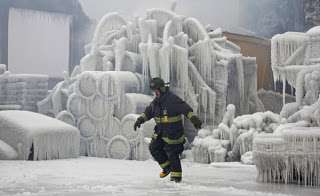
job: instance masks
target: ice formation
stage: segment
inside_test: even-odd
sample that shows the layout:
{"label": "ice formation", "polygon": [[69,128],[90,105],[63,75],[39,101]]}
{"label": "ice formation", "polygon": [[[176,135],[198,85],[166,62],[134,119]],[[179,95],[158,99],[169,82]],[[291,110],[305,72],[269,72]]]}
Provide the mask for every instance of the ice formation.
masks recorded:
{"label": "ice formation", "polygon": [[[110,13],[103,16],[97,26],[91,43],[85,47],[86,55],[80,60],[80,65],[76,66],[70,76],[64,74],[65,80],[59,83],[44,100],[38,103],[40,113],[54,117],[70,124],[74,124],[79,129],[81,137],[81,154],[91,156],[138,159],[144,159],[149,156],[146,147],[153,131],[154,122],[137,132],[133,132],[133,124],[137,117],[130,114],[140,114],[153,99],[148,84],[151,77],[162,77],[166,82],[170,82],[170,89],[177,94],[191,106],[206,126],[212,127],[221,122],[227,105],[231,102],[237,109],[233,115],[245,114],[256,110],[255,106],[258,99],[256,92],[256,73],[257,67],[255,57],[242,57],[239,47],[223,37],[221,28],[210,32],[210,26],[204,27],[195,18],[182,16],[170,10],[158,9],[148,9],[145,17],[136,17],[130,22],[117,13]],[[225,159],[226,149],[214,155],[216,160],[221,161]],[[132,151],[127,152],[128,142]],[[119,146],[118,153],[115,147]],[[109,144],[110,140],[114,144]]]}
{"label": "ice formation", "polygon": [[57,159],[74,158],[79,156],[80,138],[78,129],[60,121],[37,113],[26,111],[0,111],[0,138],[18,152],[18,156],[17,159],[24,160],[44,160]]}
{"label": "ice formation", "polygon": [[[267,91],[263,89],[259,89],[258,92],[258,96],[262,103],[265,110],[266,111],[271,111],[271,112],[279,114],[281,111],[283,107],[283,96],[281,93],[272,91],[271,90]],[[296,97],[292,95],[286,94],[285,97],[285,103],[290,103],[295,102],[296,98]]]}
{"label": "ice formation", "polygon": [[320,131],[319,127],[308,128],[302,127],[288,127],[283,129],[281,134],[270,134],[258,135],[253,142],[254,148],[253,152],[254,162],[258,171],[257,178],[258,181],[267,182],[272,182],[295,183],[306,185],[319,186],[320,184],[319,178],[320,172],[319,174],[320,154],[319,155],[320,145],[319,141]]}
{"label": "ice formation", "polygon": [[0,141],[0,160],[13,160],[17,159],[19,155],[17,151],[5,142],[1,140]]}
{"label": "ice formation", "polygon": [[8,71],[6,71],[6,66],[2,64],[0,66],[0,87],[1,85],[0,94],[0,110],[11,110],[9,109],[18,110],[26,110],[36,112],[38,111],[37,103],[42,100],[47,96],[48,88],[48,76],[44,75],[30,74],[12,74]]}
{"label": "ice formation", "polygon": [[[197,162],[206,163],[230,161],[240,161],[245,164],[255,164],[258,172],[257,181],[295,183],[319,186],[319,166],[320,86],[320,27],[314,27],[305,33],[289,32],[273,37],[271,47],[274,80],[282,80],[284,93],[286,81],[296,89],[296,97],[283,97],[282,103],[268,103],[269,97],[274,101],[278,99],[277,93],[261,91],[257,93],[257,67],[255,58],[242,56],[240,47],[223,37],[221,28],[211,31],[209,24],[204,28],[196,18],[181,16],[174,12],[175,4],[171,10],[155,9],[148,9],[145,17],[136,17],[130,22],[117,13],[106,14],[97,25],[92,41],[85,48],[86,54],[70,74],[63,72],[64,80],[59,83],[47,95],[47,77],[36,75],[14,75],[6,71],[5,65],[0,65],[0,83],[2,87],[0,93],[1,109],[29,110],[38,112],[65,122],[63,126],[64,134],[54,134],[54,139],[49,140],[47,135],[49,131],[28,126],[32,117],[36,117],[38,122],[44,117],[22,115],[17,119],[28,120],[23,127],[15,118],[10,118],[11,112],[0,113],[2,127],[13,124],[15,136],[0,128],[0,156],[9,159],[27,159],[33,143],[33,160],[75,157],[79,155],[126,159],[145,160],[151,157],[147,147],[155,124],[152,120],[144,124],[135,132],[132,127],[136,119],[152,99],[148,83],[151,77],[162,77],[166,82],[170,82],[170,89],[188,103],[203,122],[203,127],[191,143],[192,149],[187,152]],[[190,122],[188,130],[194,129]],[[50,128],[52,134],[59,132]]]}
{"label": "ice formation", "polygon": [[293,183],[316,186],[320,186],[319,179],[319,165],[320,161],[319,150],[319,137],[320,131],[319,108],[320,102],[319,93],[320,88],[319,77],[320,63],[319,59],[320,39],[320,27],[315,27],[304,33],[289,32],[284,34],[274,36],[272,39],[272,66],[275,79],[281,79],[283,83],[283,89],[285,93],[285,84],[287,80],[296,90],[296,101],[286,104],[283,95],[283,107],[280,113],[280,124],[274,131],[274,133],[258,134],[253,141],[253,160],[258,172],[256,180],[264,182],[274,182]]}
{"label": "ice formation", "polygon": [[[297,99],[303,95],[304,95],[304,84],[302,84],[304,80],[305,74],[309,73],[316,70],[320,70],[320,56],[319,52],[320,46],[320,27],[315,27],[304,33],[292,32],[288,32],[283,34],[279,34],[274,36],[271,41],[271,54],[272,68],[274,76],[274,80],[281,80],[283,83],[283,92],[285,92],[285,81],[287,80],[289,84],[296,88],[297,92]],[[285,100],[282,101],[285,103]]]}
{"label": "ice formation", "polygon": [[[280,116],[269,111],[265,112],[257,112],[257,113],[239,116],[235,118],[235,109],[236,109],[234,105],[228,105],[223,121],[219,124],[217,128],[212,130],[207,126],[206,131],[200,130],[195,140],[192,144],[193,146],[192,150],[194,151],[197,150],[199,155],[193,154],[193,160],[197,162],[208,163],[217,162],[216,158],[209,154],[218,154],[220,153],[222,157],[221,161],[239,161],[243,159],[248,159],[248,155],[247,153],[252,151],[252,142],[256,135],[260,133],[273,133],[280,123]],[[223,146],[224,150],[221,150]]]}

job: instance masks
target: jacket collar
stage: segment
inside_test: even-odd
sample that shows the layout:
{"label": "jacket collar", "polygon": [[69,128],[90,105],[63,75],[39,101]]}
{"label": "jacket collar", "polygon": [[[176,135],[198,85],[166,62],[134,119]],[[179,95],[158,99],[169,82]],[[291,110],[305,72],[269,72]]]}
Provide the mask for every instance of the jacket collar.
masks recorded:
{"label": "jacket collar", "polygon": [[162,94],[160,98],[155,98],[154,101],[157,102],[162,102],[171,92],[169,89],[169,87],[166,87],[166,91],[163,95]]}

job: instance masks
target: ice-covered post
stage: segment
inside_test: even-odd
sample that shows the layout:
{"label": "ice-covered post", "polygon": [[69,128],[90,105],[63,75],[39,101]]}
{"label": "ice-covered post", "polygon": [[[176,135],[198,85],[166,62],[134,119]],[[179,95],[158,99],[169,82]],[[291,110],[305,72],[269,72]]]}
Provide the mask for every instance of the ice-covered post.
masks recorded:
{"label": "ice-covered post", "polygon": [[0,75],[4,74],[4,73],[6,70],[6,65],[4,64],[0,64]]}

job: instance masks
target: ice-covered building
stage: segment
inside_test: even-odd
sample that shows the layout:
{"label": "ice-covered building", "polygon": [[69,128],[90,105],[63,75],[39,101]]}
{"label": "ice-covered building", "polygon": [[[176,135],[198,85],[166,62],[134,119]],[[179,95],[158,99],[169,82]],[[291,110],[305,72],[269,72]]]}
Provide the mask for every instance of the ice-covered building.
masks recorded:
{"label": "ice-covered building", "polygon": [[[110,13],[105,15],[98,24],[91,43],[86,46],[86,55],[81,60],[80,65],[75,67],[71,75],[65,74],[65,80],[57,85],[51,92],[48,97],[38,104],[40,113],[58,118],[75,126],[81,131],[81,151],[83,155],[105,157],[114,146],[109,143],[113,137],[117,137],[117,146],[121,143],[125,152],[127,152],[128,140],[132,150],[128,153],[122,153],[122,158],[128,158],[127,154],[143,149],[135,150],[140,143],[147,142],[148,132],[153,130],[152,125],[150,130],[140,129],[141,134],[139,142],[132,129],[133,120],[127,122],[127,115],[140,114],[143,110],[152,100],[152,93],[148,87],[150,77],[160,77],[170,84],[170,89],[177,94],[191,106],[206,126],[212,128],[221,122],[228,104],[232,104],[236,107],[235,116],[251,113],[262,110],[256,91],[256,75],[257,65],[254,57],[243,57],[240,51],[240,47],[227,40],[222,34],[222,29],[217,29],[211,32],[210,25],[203,27],[196,18],[181,16],[170,10],[158,9],[148,9],[145,17],[135,17],[132,21],[128,21],[117,13]],[[186,119],[186,137],[192,141],[197,132]],[[132,141],[132,137],[136,139]]]}
{"label": "ice-covered building", "polygon": [[[268,111],[262,111],[235,117],[235,105],[229,105],[222,121],[217,128],[212,131],[207,129],[200,130],[198,135],[193,142],[192,154],[195,161],[204,163],[208,163],[220,161],[240,161],[246,164],[255,164],[257,168],[257,180],[264,182],[272,182],[295,183],[307,185],[319,186],[320,184],[318,179],[319,175],[318,167],[320,163],[319,145],[320,117],[319,113],[320,99],[319,95],[320,85],[319,43],[320,37],[319,27],[315,27],[304,33],[300,33],[290,32],[272,37],[272,67],[275,80],[282,80],[284,85],[286,81],[296,89],[296,97],[283,94],[282,101],[277,93],[260,90],[259,92],[261,99],[269,99],[270,104],[264,105],[260,108],[264,108],[273,109],[270,105],[277,106],[281,105],[281,108],[273,108],[274,112]],[[285,92],[285,84],[282,91]],[[285,104],[288,99],[290,103]],[[283,108],[280,102],[283,102]]]}
{"label": "ice-covered building", "polygon": [[[150,156],[147,146],[150,140],[155,122],[152,120],[142,125],[138,131],[133,131],[133,125],[138,116],[153,99],[152,93],[148,87],[150,77],[160,77],[170,84],[170,89],[187,102],[204,123],[203,128],[198,132],[188,120],[184,120],[187,139],[192,142],[191,154],[194,161],[205,163],[231,161],[240,161],[246,164],[255,164],[258,172],[257,180],[267,182],[299,183],[319,186],[319,148],[320,102],[319,98],[320,86],[319,53],[320,31],[318,26],[305,33],[286,33],[272,37],[272,67],[275,79],[286,81],[296,89],[296,100],[292,103],[293,96],[287,96],[291,103],[285,104],[285,95],[280,110],[278,102],[272,105],[264,105],[259,98],[257,90],[257,65],[254,57],[243,57],[240,47],[223,37],[221,29],[210,31],[210,25],[204,27],[194,18],[179,15],[172,11],[160,9],[149,9],[144,17],[135,17],[132,21],[128,21],[117,13],[106,14],[98,24],[91,43],[86,46],[86,54],[70,74],[64,73],[64,80],[56,85],[43,100],[37,103],[38,112],[58,119],[76,128],[81,135],[71,134],[73,143],[69,155],[80,154],[80,155],[124,159],[147,160]],[[16,159],[19,153],[19,143],[8,144],[0,140],[1,153],[11,159]],[[8,72],[0,76],[0,82],[8,82],[11,76]],[[277,100],[280,96],[260,90],[260,96],[271,95]],[[22,104],[13,103],[12,109],[25,109]],[[44,159],[42,155],[38,157],[38,151],[34,151],[36,159]],[[80,151],[75,151],[72,147],[77,147],[78,136]],[[12,91],[1,92],[7,98]],[[265,110],[273,107],[273,112]],[[24,93],[23,98],[29,97]],[[0,65],[0,71],[4,70]]]}
{"label": "ice-covered building", "polygon": [[319,172],[320,156],[319,152],[320,116],[320,99],[319,95],[320,85],[320,57],[319,53],[320,47],[320,29],[318,25],[305,33],[300,33],[290,32],[272,37],[272,66],[275,79],[286,81],[296,89],[296,101],[285,105],[280,113],[281,125],[276,128],[273,134],[268,134],[258,135],[253,141],[253,158],[258,171],[257,180],[265,182],[274,182],[295,183],[307,185],[319,186]]}

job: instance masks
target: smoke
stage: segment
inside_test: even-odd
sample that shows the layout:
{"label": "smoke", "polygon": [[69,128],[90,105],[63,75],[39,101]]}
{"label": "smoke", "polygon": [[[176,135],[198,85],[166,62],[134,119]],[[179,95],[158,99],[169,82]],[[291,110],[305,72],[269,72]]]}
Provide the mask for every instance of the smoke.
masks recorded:
{"label": "smoke", "polygon": [[57,77],[61,76],[64,71],[68,70],[69,56],[69,35],[70,17],[67,15],[24,9],[11,8],[9,17],[8,44],[8,67],[12,74],[42,74]]}
{"label": "smoke", "polygon": [[89,17],[94,19],[97,22],[106,14],[110,12],[117,12],[123,16],[127,19],[132,20],[135,15],[144,16],[147,9],[152,8],[162,8],[170,10],[173,4],[176,3],[175,13],[183,15],[187,17],[193,17],[197,19],[205,26],[209,23],[213,29],[220,27],[224,30],[232,31],[230,30],[238,25],[238,16],[239,0],[196,0],[198,1],[190,0],[160,0],[137,0],[133,1],[121,0],[78,0],[82,5],[83,9]]}

